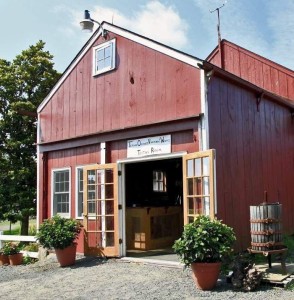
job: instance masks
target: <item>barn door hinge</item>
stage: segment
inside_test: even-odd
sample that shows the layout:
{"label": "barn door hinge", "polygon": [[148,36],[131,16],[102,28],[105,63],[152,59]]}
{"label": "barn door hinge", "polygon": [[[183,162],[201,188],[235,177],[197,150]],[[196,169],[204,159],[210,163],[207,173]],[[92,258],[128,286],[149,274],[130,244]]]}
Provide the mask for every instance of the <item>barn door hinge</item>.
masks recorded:
{"label": "barn door hinge", "polygon": [[122,209],[122,205],[120,204],[118,204],[118,209],[121,210]]}
{"label": "barn door hinge", "polygon": [[119,242],[120,245],[121,243],[122,245],[123,241],[120,237]]}
{"label": "barn door hinge", "polygon": [[118,170],[118,176],[121,176],[122,175],[122,171],[120,170]]}

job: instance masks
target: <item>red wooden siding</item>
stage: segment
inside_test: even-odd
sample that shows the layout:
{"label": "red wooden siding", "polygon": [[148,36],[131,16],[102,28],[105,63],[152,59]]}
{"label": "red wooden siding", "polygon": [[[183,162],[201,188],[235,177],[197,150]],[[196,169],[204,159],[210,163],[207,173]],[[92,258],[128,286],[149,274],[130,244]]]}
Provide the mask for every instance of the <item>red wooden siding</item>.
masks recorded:
{"label": "red wooden siding", "polygon": [[216,148],[217,193],[218,205],[218,217],[234,228],[237,234],[239,249],[246,249],[250,244],[249,206],[261,204],[264,200],[264,191],[268,192],[268,202],[272,203],[278,201],[283,204],[283,226],[285,231],[292,234],[294,230],[294,220],[293,216],[294,206],[294,188],[293,184],[294,164],[294,124],[291,118],[290,109],[279,105],[264,98],[257,109],[256,94],[215,76],[209,83],[208,101],[209,105],[209,120],[210,148]]}
{"label": "red wooden siding", "polygon": [[[198,69],[146,47],[132,41],[110,33],[110,38],[117,38],[117,69],[111,72],[94,77],[92,75],[92,49],[88,51],[40,113],[41,143],[49,142],[72,138],[102,132],[149,124],[164,121],[189,117],[200,113],[200,73]],[[104,41],[100,40],[94,46]],[[135,81],[132,85],[131,78]]]}
{"label": "red wooden siding", "polygon": [[[293,71],[273,62],[254,53],[227,41],[223,40],[221,43],[223,58],[222,57],[223,64],[222,68],[270,92],[294,101],[294,73]],[[209,56],[207,60],[217,66],[221,67],[221,59],[219,51],[217,47]]]}

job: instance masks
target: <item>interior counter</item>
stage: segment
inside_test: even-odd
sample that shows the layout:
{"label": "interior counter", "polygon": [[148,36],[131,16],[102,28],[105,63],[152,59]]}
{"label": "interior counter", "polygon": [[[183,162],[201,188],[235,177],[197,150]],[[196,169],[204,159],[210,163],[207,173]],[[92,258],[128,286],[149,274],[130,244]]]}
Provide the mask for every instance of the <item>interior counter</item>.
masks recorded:
{"label": "interior counter", "polygon": [[127,247],[128,250],[132,250],[136,249],[141,250],[150,250],[166,248],[171,246],[177,238],[179,238],[183,228],[183,215],[181,206],[169,206],[167,207],[134,207],[126,208],[126,225]]}

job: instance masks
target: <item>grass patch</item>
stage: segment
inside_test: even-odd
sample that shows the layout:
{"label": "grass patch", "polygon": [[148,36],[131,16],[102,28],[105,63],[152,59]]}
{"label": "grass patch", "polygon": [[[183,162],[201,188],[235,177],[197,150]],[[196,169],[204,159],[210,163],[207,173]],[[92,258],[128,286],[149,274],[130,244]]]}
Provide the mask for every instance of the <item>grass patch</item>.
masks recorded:
{"label": "grass patch", "polygon": [[6,230],[4,231],[4,235],[20,235],[20,227],[16,228],[15,228],[11,230]]}

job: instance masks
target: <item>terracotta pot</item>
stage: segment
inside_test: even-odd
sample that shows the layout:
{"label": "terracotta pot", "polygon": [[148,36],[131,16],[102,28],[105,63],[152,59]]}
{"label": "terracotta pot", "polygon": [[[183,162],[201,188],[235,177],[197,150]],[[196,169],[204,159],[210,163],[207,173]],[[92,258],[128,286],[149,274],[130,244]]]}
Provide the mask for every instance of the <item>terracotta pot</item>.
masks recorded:
{"label": "terracotta pot", "polygon": [[76,256],[76,252],[77,244],[72,244],[72,245],[64,249],[55,249],[55,254],[56,252],[57,259],[61,267],[63,267],[73,265],[75,264]]}
{"label": "terracotta pot", "polygon": [[218,262],[214,263],[192,263],[191,266],[192,272],[192,276],[197,287],[198,288],[202,290],[209,290],[213,289],[216,285],[218,277],[220,272],[221,262]]}
{"label": "terracotta pot", "polygon": [[9,258],[10,265],[21,265],[23,260],[23,254],[21,253],[16,253],[18,254],[13,254],[8,256]]}
{"label": "terracotta pot", "polygon": [[8,255],[0,254],[0,265],[9,265],[10,262],[9,261]]}

